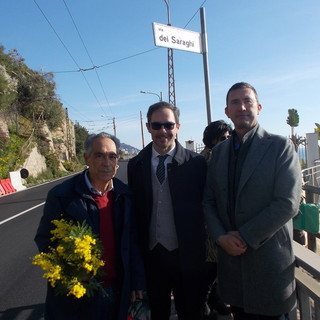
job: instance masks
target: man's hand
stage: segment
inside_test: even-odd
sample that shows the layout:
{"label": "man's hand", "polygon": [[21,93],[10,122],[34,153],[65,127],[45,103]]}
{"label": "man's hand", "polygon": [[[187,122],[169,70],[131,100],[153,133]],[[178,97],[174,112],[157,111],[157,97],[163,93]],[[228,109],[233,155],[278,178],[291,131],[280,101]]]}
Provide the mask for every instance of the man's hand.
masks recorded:
{"label": "man's hand", "polygon": [[227,233],[237,238],[238,239],[243,242],[244,246],[248,247],[247,246],[245,242],[240,235],[241,234],[237,231],[230,231]]}
{"label": "man's hand", "polygon": [[247,250],[247,246],[246,244],[241,237],[238,231],[231,231],[227,234],[220,236],[217,240],[217,242],[229,255],[236,256],[243,254]]}
{"label": "man's hand", "polygon": [[137,300],[142,300],[143,298],[143,291],[141,290],[135,290],[137,291],[132,291],[131,294],[131,302],[135,302]]}

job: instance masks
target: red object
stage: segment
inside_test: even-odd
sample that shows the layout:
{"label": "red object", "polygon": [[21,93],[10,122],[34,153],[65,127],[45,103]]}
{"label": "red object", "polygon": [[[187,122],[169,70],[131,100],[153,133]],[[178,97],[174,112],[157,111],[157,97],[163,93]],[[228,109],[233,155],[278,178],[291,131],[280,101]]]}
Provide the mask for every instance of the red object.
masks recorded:
{"label": "red object", "polygon": [[6,194],[6,193],[4,189],[1,184],[1,180],[0,182],[0,195],[2,195]]}
{"label": "red object", "polygon": [[16,191],[16,190],[11,183],[11,180],[9,179],[2,179],[4,180],[0,180],[0,183],[6,194],[11,193]]}
{"label": "red object", "polygon": [[103,268],[106,274],[102,276],[103,286],[111,286],[115,282],[116,278],[116,268],[117,264],[116,259],[116,254],[115,231],[113,221],[113,193],[114,192],[110,191],[101,196],[94,194],[92,196],[96,203],[99,209],[100,213],[100,237],[103,247],[103,254],[102,258],[105,263]]}

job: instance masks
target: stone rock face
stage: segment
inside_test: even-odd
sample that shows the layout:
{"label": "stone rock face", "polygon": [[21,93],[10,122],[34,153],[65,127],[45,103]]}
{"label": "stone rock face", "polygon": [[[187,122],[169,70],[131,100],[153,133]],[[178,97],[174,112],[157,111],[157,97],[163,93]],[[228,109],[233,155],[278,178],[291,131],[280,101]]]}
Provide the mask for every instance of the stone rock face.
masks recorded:
{"label": "stone rock face", "polygon": [[23,168],[27,169],[29,171],[29,175],[35,177],[36,177],[47,169],[46,163],[45,161],[45,157],[38,152],[36,145],[31,151],[28,157],[25,161],[23,165]]}
{"label": "stone rock face", "polygon": [[8,122],[4,119],[5,118],[0,116],[0,137],[7,138],[9,138],[9,132],[7,123]]}
{"label": "stone rock face", "polygon": [[[59,163],[59,170],[66,171],[63,165],[63,161],[72,161],[75,157],[76,153],[75,144],[75,136],[74,125],[71,120],[66,117],[62,123],[61,126],[52,131],[48,127],[45,121],[38,122],[36,128],[37,134],[40,138],[41,142],[41,146],[33,143],[29,143],[25,151],[27,157],[22,166],[24,168],[28,170],[30,176],[36,177],[47,169],[45,156],[54,154]],[[9,138],[8,121],[4,115],[0,115],[0,137]],[[31,141],[34,141],[33,137]]]}
{"label": "stone rock face", "polygon": [[42,141],[43,141],[45,145],[46,153],[49,154],[55,153],[55,148],[54,146],[52,134],[47,125],[45,122],[40,123],[42,124],[38,124],[38,131]]}
{"label": "stone rock face", "polygon": [[54,144],[56,154],[57,154],[59,159],[63,161],[69,161],[74,158],[76,154],[75,145],[75,141],[74,126],[70,119],[65,119],[65,121],[62,126],[56,129],[52,132],[52,136]]}

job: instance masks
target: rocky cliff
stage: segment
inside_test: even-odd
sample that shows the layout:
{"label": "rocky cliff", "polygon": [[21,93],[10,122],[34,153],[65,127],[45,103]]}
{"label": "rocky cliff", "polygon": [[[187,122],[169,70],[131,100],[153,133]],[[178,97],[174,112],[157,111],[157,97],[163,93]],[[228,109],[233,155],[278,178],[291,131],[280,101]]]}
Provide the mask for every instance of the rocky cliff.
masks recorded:
{"label": "rocky cliff", "polygon": [[45,120],[38,120],[33,123],[26,121],[21,117],[15,119],[14,114],[0,114],[0,136],[5,139],[9,139],[9,128],[15,128],[21,136],[25,137],[26,141],[21,151],[22,157],[24,161],[20,168],[14,168],[17,170],[24,168],[28,170],[30,176],[36,177],[47,169],[46,160],[46,156],[53,155],[58,161],[60,170],[66,170],[63,166],[63,161],[71,161],[75,159],[76,152],[75,147],[75,136],[74,125],[70,119],[66,116],[64,118],[60,126],[53,130],[50,131]]}

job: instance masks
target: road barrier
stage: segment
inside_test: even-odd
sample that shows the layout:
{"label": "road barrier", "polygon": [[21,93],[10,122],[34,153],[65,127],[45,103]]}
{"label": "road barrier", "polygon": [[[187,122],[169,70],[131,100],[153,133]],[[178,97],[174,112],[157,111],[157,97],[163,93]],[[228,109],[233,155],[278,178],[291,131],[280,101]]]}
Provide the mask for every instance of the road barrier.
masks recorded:
{"label": "road barrier", "polygon": [[4,189],[1,184],[0,182],[0,196],[6,194],[5,190]]}
{"label": "road barrier", "polygon": [[[11,183],[11,180],[9,179],[2,179],[4,180],[0,180],[1,190],[0,189],[0,194],[6,194],[11,193],[16,191],[16,190]],[[4,192],[4,193],[1,192],[5,191]]]}

